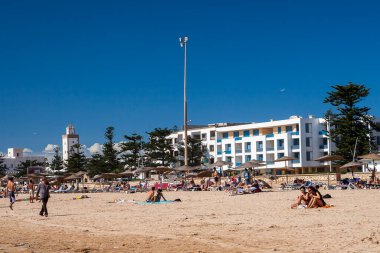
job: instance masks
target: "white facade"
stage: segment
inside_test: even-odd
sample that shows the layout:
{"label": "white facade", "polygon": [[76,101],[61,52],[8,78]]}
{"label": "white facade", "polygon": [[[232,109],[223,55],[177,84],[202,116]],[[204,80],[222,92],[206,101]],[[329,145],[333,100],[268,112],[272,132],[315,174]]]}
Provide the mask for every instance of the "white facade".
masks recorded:
{"label": "white facade", "polygon": [[[318,162],[313,160],[329,153],[329,145],[325,120],[311,116],[304,118],[297,116],[293,116],[288,119],[261,123],[235,124],[211,124],[206,126],[188,130],[188,134],[193,138],[202,139],[203,145],[207,147],[207,155],[211,163],[217,161],[226,161],[231,162],[233,167],[238,166],[245,162],[253,159],[266,161],[266,166],[260,168],[264,173],[266,169],[274,169],[285,168],[285,162],[275,162],[273,161],[284,156],[289,156],[295,158],[295,160],[287,162],[287,166],[297,169],[299,173],[317,172],[319,168],[327,166],[327,163]],[[168,136],[171,138],[176,152],[179,143],[183,140],[183,130]]]}
{"label": "white facade", "polygon": [[62,135],[62,158],[64,163],[69,157],[69,156],[72,152],[76,152],[73,147],[75,144],[79,144],[79,135],[75,133],[75,129],[73,125],[71,125],[71,124],[66,127],[66,134],[64,135]]}
{"label": "white facade", "polygon": [[35,161],[42,163],[46,160],[44,156],[35,156],[27,155],[25,156],[23,152],[23,148],[9,148],[8,151],[7,156],[6,156],[2,158],[6,167],[6,174],[8,175],[12,175],[17,173],[17,169],[18,165],[22,162],[31,161],[37,160]]}

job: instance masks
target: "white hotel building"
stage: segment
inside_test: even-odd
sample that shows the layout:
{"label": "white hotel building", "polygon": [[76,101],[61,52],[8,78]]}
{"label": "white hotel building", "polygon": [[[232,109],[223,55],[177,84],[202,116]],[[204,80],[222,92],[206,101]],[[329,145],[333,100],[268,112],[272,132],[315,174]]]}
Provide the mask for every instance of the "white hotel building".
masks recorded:
{"label": "white hotel building", "polygon": [[[295,158],[295,160],[287,162],[287,166],[293,168],[295,173],[308,173],[323,172],[328,169],[328,163],[318,162],[313,160],[319,157],[328,154],[329,148],[334,149],[334,147],[329,147],[326,124],[325,119],[311,116],[304,118],[297,116],[291,116],[289,119],[259,123],[250,123],[236,124],[224,123],[210,124],[206,126],[190,127],[187,134],[193,138],[200,139],[207,150],[207,157],[210,163],[217,161],[227,161],[232,163],[232,167],[238,166],[245,162],[253,159],[265,161],[266,165],[260,169],[261,173],[285,173],[280,169],[285,167],[285,162],[275,162],[273,161],[284,156],[289,156]],[[183,138],[183,130],[169,135],[175,148],[175,155],[178,155],[178,143],[182,142]]]}

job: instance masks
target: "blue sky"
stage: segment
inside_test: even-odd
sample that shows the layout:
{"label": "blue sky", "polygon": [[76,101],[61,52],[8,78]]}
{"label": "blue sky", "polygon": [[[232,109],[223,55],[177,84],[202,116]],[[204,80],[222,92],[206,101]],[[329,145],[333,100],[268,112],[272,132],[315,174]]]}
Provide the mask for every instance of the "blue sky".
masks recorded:
{"label": "blue sky", "polygon": [[75,124],[83,144],[90,146],[96,142],[102,143],[104,131],[107,126],[114,126],[116,130],[116,141],[121,141],[124,134],[143,133],[157,127],[169,127],[182,124],[183,103],[183,52],[178,43],[178,36],[188,35],[188,87],[189,117],[193,124],[205,124],[215,122],[258,122],[270,119],[284,119],[291,115],[321,115],[330,107],[321,103],[331,85],[352,82],[364,84],[371,89],[371,94],[364,103],[372,109],[371,114],[379,116],[380,80],[378,73],[380,66],[380,18],[378,1],[290,1],[283,0],[235,1],[11,1],[0,1],[0,107],[1,111],[0,136],[0,150],[5,152],[7,147],[26,147],[40,153],[47,144],[61,144],[61,137],[68,123]]}

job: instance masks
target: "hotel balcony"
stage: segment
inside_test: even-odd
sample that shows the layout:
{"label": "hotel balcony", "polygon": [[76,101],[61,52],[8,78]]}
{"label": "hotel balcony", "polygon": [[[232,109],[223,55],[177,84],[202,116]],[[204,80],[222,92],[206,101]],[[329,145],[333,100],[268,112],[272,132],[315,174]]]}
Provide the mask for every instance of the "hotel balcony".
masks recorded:
{"label": "hotel balcony", "polygon": [[235,166],[239,166],[243,163],[239,162],[234,163],[237,165]]}
{"label": "hotel balcony", "polygon": [[242,150],[235,150],[235,153],[238,154],[242,153]]}
{"label": "hotel balcony", "polygon": [[326,135],[329,133],[325,130],[321,130],[323,131],[319,131],[319,135]]}
{"label": "hotel balcony", "polygon": [[247,153],[250,153],[251,151],[251,149],[245,149],[246,154]]}
{"label": "hotel balcony", "polygon": [[268,138],[270,138],[274,137],[274,134],[266,134],[265,136]]}
{"label": "hotel balcony", "polygon": [[292,162],[293,164],[298,163],[296,164],[300,163],[300,159],[294,159],[296,160],[292,160]]}
{"label": "hotel balcony", "polygon": [[221,143],[223,141],[221,139],[217,139],[217,143]]}
{"label": "hotel balcony", "polygon": [[217,151],[217,155],[222,155],[222,151]]}
{"label": "hotel balcony", "polygon": [[231,154],[231,150],[227,150],[226,149],[225,154]]}
{"label": "hotel balcony", "polygon": [[234,140],[237,141],[241,141],[242,139],[242,137],[235,137]]}
{"label": "hotel balcony", "polygon": [[292,149],[299,149],[301,147],[298,145],[294,145],[293,144]]}
{"label": "hotel balcony", "polygon": [[274,151],[274,147],[267,147],[266,150],[269,151]]}
{"label": "hotel balcony", "polygon": [[279,146],[278,145],[277,150],[284,150],[284,146]]}
{"label": "hotel balcony", "polygon": [[295,131],[297,132],[291,132],[291,135],[295,135],[298,136],[299,135],[299,131]]}
{"label": "hotel balcony", "polygon": [[272,165],[276,163],[273,161],[266,161],[267,166],[268,165]]}
{"label": "hotel balcony", "polygon": [[263,152],[263,148],[256,148],[256,151],[259,152]]}
{"label": "hotel balcony", "polygon": [[328,147],[328,145],[323,145],[323,144],[319,146],[321,150],[322,149],[327,149]]}

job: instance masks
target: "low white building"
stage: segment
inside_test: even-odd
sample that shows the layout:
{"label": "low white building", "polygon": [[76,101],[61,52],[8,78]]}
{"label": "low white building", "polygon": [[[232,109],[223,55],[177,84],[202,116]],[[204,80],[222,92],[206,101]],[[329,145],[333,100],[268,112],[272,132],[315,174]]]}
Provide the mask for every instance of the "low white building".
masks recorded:
{"label": "low white building", "polygon": [[[328,154],[329,149],[334,149],[334,146],[329,146],[326,123],[324,119],[311,116],[304,118],[297,116],[293,116],[288,119],[258,123],[250,123],[236,124],[224,123],[210,124],[206,126],[190,127],[188,131],[188,135],[196,139],[201,139],[203,144],[207,151],[206,158],[210,164],[216,161],[224,161],[231,162],[233,167],[238,166],[245,162],[253,159],[265,161],[266,165],[260,168],[261,173],[273,173],[280,174],[284,171],[280,169],[286,166],[293,168],[295,173],[312,173],[325,171],[329,167],[327,163],[313,161],[319,157]],[[184,134],[182,130],[169,136],[175,148],[175,155],[178,155],[178,148],[183,139]],[[294,157],[294,161],[282,162],[273,162],[277,159],[285,156]]]}
{"label": "low white building", "polygon": [[21,148],[8,148],[8,152],[6,156],[2,158],[6,167],[6,174],[8,175],[12,175],[17,173],[17,169],[18,165],[22,162],[31,161],[36,161],[42,163],[46,160],[44,156],[39,156],[25,155],[23,151],[25,149]]}

